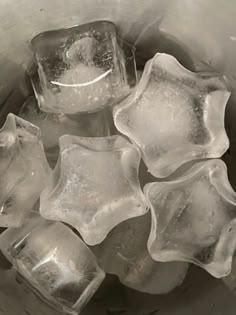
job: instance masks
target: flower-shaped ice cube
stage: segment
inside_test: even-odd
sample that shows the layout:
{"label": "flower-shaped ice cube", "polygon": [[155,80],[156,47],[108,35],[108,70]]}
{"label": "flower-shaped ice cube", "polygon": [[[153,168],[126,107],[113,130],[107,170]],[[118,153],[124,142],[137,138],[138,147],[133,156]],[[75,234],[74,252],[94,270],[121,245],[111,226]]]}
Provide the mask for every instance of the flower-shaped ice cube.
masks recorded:
{"label": "flower-shaped ice cube", "polygon": [[227,90],[224,79],[212,73],[194,73],[187,70],[171,55],[157,53],[152,60],[147,62],[142,78],[136,88],[127,99],[116,108],[114,114],[115,123],[118,130],[129,137],[141,149],[143,158],[150,172],[157,177],[165,177],[169,175],[186,162],[196,159],[220,157],[228,148],[229,142],[224,127],[224,113],[226,104],[230,94]]}
{"label": "flower-shaped ice cube", "polygon": [[27,212],[31,209],[38,199],[43,188],[50,170],[45,155],[41,139],[39,128],[24,120],[12,114],[9,114],[4,126],[0,131],[0,153],[1,157],[0,166],[0,226],[8,227],[21,225]]}
{"label": "flower-shaped ice cube", "polygon": [[41,195],[40,213],[47,219],[64,221],[77,229],[80,233],[87,244],[94,245],[102,242],[111,229],[121,222],[130,218],[142,215],[148,211],[145,199],[140,187],[138,179],[138,168],[140,161],[140,151],[121,136],[114,136],[102,138],[86,138],[71,136],[64,136],[60,138],[60,158],[49,182],[48,186]]}
{"label": "flower-shaped ice cube", "polygon": [[[105,106],[109,106],[116,102],[128,94],[132,85],[136,83],[136,71],[133,46],[121,40],[118,35],[114,23],[103,21],[97,21],[67,29],[51,31],[40,34],[32,40],[32,45],[38,65],[38,70],[42,91],[38,94],[39,105],[43,111],[71,114],[82,112],[93,112],[99,110]],[[128,71],[134,74],[128,76]],[[36,88],[36,95],[40,92]]]}
{"label": "flower-shaped ice cube", "polygon": [[62,223],[58,222],[47,221],[32,214],[31,217],[22,228],[10,228],[3,233],[0,237],[0,248],[6,257],[13,265],[13,266],[23,277],[32,286],[50,303],[57,308],[71,314],[78,314],[90,299],[101,283],[104,278],[104,273],[98,265],[95,257],[89,249],[78,236]]}
{"label": "flower-shaped ice cube", "polygon": [[227,170],[223,161],[219,160],[210,160],[195,165],[186,173],[180,177],[172,181],[146,184],[145,189],[145,193],[150,202],[152,215],[152,227],[148,242],[149,251],[153,259],[161,262],[180,260],[194,263],[202,267],[214,276],[218,278],[226,276],[231,271],[231,264],[236,245],[236,195],[229,183],[227,175]]}
{"label": "flower-shaped ice cube", "polygon": [[147,247],[147,242],[151,226],[150,213],[140,217],[129,219],[115,227],[108,235],[104,241],[100,244],[90,248],[97,257],[102,268],[108,273],[117,275],[122,283],[127,286],[136,290],[152,294],[164,294],[169,292],[182,283],[186,275],[188,268],[188,263],[182,262],[175,262],[163,263],[154,261],[149,254]]}

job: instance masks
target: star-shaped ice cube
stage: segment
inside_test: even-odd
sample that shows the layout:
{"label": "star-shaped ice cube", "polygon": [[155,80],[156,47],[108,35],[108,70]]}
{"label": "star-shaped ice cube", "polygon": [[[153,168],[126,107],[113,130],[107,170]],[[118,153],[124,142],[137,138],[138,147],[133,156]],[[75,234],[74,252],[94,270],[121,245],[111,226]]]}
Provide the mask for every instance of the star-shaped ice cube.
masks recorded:
{"label": "star-shaped ice cube", "polygon": [[142,156],[150,172],[157,177],[165,177],[169,175],[186,162],[196,159],[220,157],[228,148],[229,142],[224,127],[224,113],[226,104],[230,94],[227,90],[225,82],[223,78],[213,73],[193,73],[186,69],[171,55],[157,53],[152,60],[147,62],[142,78],[136,88],[127,99],[115,109],[114,114],[115,123],[118,130],[129,137],[132,141],[138,145],[142,152]]}
{"label": "star-shaped ice cube", "polygon": [[153,259],[161,262],[180,260],[195,263],[217,278],[224,277],[230,272],[232,259],[235,250],[236,242],[236,194],[231,187],[228,181],[226,165],[220,160],[209,160],[195,165],[186,173],[180,177],[172,181],[151,183],[145,186],[145,193],[150,202],[152,215],[152,229],[149,237],[148,244],[149,251]]}
{"label": "star-shaped ice cube", "polygon": [[137,148],[122,137],[118,136],[114,136],[102,138],[85,138],[73,136],[64,136],[60,138],[60,159],[54,171],[49,184],[41,196],[41,204],[40,209],[42,216],[48,219],[55,220],[61,220],[75,227],[80,233],[87,244],[94,245],[103,241],[111,229],[121,222],[130,218],[142,215],[147,212],[148,208],[143,194],[140,187],[138,177],[138,169],[140,161],[140,153]]}

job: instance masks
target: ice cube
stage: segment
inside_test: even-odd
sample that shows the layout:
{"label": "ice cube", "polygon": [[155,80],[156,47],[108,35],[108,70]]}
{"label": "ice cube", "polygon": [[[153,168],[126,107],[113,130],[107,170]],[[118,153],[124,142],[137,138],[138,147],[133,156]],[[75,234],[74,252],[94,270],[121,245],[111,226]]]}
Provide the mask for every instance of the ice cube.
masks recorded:
{"label": "ice cube", "polygon": [[69,135],[74,135],[86,137],[101,137],[108,136],[112,133],[113,123],[108,111],[104,109],[104,110],[94,113],[88,113],[76,115],[52,114],[41,111],[38,106],[36,99],[32,95],[25,103],[19,112],[19,116],[37,126],[40,128],[46,155],[51,166],[54,167],[57,161],[59,152],[59,137],[66,134]]}
{"label": "ice cube", "polygon": [[192,73],[179,64],[175,58],[169,55],[157,53],[152,60],[147,62],[142,78],[137,86],[128,98],[115,108],[114,115],[115,124],[118,130],[129,137],[132,141],[138,145],[142,152],[142,156],[150,172],[157,177],[166,177],[172,173],[183,164],[194,159],[211,158],[219,157],[227,150],[229,143],[224,127],[224,113],[226,104],[230,94],[226,89],[226,85],[223,78],[214,74],[208,73]]}
{"label": "ice cube", "polygon": [[40,131],[37,127],[13,114],[9,114],[4,126],[0,131],[0,153],[1,157],[0,166],[0,226],[5,227],[12,227],[21,225],[27,212],[31,209],[38,199],[47,179],[50,169],[47,163],[40,135]]}
{"label": "ice cube", "polygon": [[188,263],[182,262],[172,262],[166,263],[156,262],[151,258],[147,248],[147,242],[151,227],[150,213],[137,218],[130,219],[120,224],[113,229],[102,243],[90,248],[97,257],[102,268],[108,273],[117,275],[122,283],[127,286],[136,290],[152,294],[161,294],[168,293],[183,282],[188,268]]}
{"label": "ice cube", "polygon": [[175,180],[167,182],[151,183],[145,186],[145,193],[150,202],[152,217],[152,227],[148,242],[149,252],[154,260],[163,262],[179,260],[191,262],[203,268],[217,278],[224,277],[230,272],[232,259],[235,250],[236,242],[236,194],[231,187],[228,180],[226,166],[222,160],[209,160],[195,165],[186,173]]}
{"label": "ice cube", "polygon": [[78,314],[90,299],[101,283],[105,275],[101,268],[98,266],[96,258],[89,249],[76,234],[71,231],[70,228],[59,222],[47,221],[35,215],[30,218],[22,228],[8,228],[0,237],[0,247],[5,256],[10,260],[14,267],[32,287],[46,299],[51,304],[58,309],[75,314]]}
{"label": "ice cube", "polygon": [[41,109],[48,112],[72,114],[82,112],[94,112],[111,105],[117,102],[128,94],[131,86],[136,84],[136,72],[134,54],[134,47],[121,40],[113,23],[104,21],[99,21],[82,25],[67,29],[58,30],[41,33],[32,40],[32,46],[38,65],[38,71],[42,89],[38,97]]}
{"label": "ice cube", "polygon": [[41,203],[40,208],[41,215],[47,219],[63,221],[71,225],[78,230],[87,244],[91,245],[95,245],[103,241],[106,236],[111,229],[121,222],[130,218],[142,215],[148,211],[145,199],[140,187],[138,179],[138,168],[140,161],[140,154],[138,149],[123,138],[119,136],[114,136],[102,138],[86,138],[71,136],[64,136],[60,138],[60,158],[52,175],[48,186],[43,192],[40,199]]}

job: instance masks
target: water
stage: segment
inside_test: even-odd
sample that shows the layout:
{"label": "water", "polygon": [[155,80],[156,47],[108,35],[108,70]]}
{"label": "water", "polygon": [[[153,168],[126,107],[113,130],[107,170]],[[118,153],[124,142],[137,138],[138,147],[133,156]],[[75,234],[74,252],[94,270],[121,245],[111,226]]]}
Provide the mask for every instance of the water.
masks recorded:
{"label": "water", "polygon": [[2,251],[12,263],[14,267],[32,287],[50,303],[59,309],[76,314],[85,306],[99,286],[104,278],[104,273],[98,265],[95,257],[86,245],[82,242],[80,238],[67,227],[59,222],[52,222],[44,220],[36,215],[32,215],[23,228],[14,229],[12,228],[4,232],[0,238],[0,247]]}
{"label": "water", "polygon": [[40,108],[45,112],[72,114],[84,112],[94,112],[100,110],[106,106],[110,106],[126,96],[129,92],[131,87],[136,83],[136,73],[134,55],[134,48],[120,39],[117,33],[115,25],[109,22],[100,21],[81,25],[73,28],[53,31],[43,33],[35,37],[32,41],[32,46],[38,66],[38,72],[41,85],[41,90],[35,89]]}
{"label": "water", "polygon": [[144,196],[141,190],[138,178],[138,169],[140,161],[140,154],[137,148],[120,136],[115,136],[103,138],[86,138],[70,136],[64,136],[60,138],[60,159],[51,177],[49,185],[42,193],[40,211],[45,218],[53,220],[60,220],[68,223],[78,230],[87,244],[94,245],[103,241],[110,230],[118,224],[123,221],[146,213],[147,207]]}
{"label": "water", "polygon": [[164,294],[168,293],[181,284],[185,278],[188,268],[188,264],[184,262],[175,262],[163,263],[154,261],[151,257],[147,249],[147,242],[151,227],[150,213],[140,217],[127,220],[115,227],[101,244],[90,248],[98,258],[100,266],[108,273],[117,275],[122,283],[129,287],[142,292],[153,294]]}
{"label": "water", "polygon": [[141,149],[143,158],[150,172],[157,177],[167,177],[183,164],[195,159],[210,158],[216,158],[221,156],[229,147],[229,142],[224,127],[224,113],[226,104],[230,94],[227,90],[226,85],[223,78],[211,73],[193,73],[186,69],[172,56],[158,53],[150,60],[146,64],[141,80],[130,96],[115,108],[114,117],[115,123],[118,130],[129,137]]}
{"label": "water", "polygon": [[38,199],[50,172],[50,169],[47,163],[41,139],[39,128],[13,114],[9,114],[4,126],[0,131],[0,152],[1,156],[0,169],[0,226],[5,227],[12,227],[21,225],[27,212],[31,210],[31,209]]}
{"label": "water", "polygon": [[193,263],[198,265],[203,268],[215,277],[220,278],[225,276],[230,272],[232,256],[235,250],[236,216],[236,195],[229,183],[227,176],[227,170],[223,161],[219,160],[209,160],[195,165],[186,173],[180,177],[172,181],[167,182],[151,183],[145,186],[145,193],[150,202],[152,217],[152,227],[148,242],[148,247],[150,254],[154,260],[163,262],[179,260]]}

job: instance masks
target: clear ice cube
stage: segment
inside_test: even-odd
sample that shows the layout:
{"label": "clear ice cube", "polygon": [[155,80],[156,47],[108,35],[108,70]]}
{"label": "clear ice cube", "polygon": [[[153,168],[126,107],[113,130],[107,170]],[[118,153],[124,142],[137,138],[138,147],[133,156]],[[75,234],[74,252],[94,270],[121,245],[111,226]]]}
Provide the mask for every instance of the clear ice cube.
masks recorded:
{"label": "clear ice cube", "polygon": [[59,222],[47,221],[35,215],[33,215],[22,228],[8,228],[0,237],[0,248],[4,254],[27,282],[51,304],[58,309],[63,310],[69,313],[78,314],[93,295],[103,280],[105,275],[101,268],[98,266],[96,258],[89,249],[78,236],[71,231],[70,228]]}
{"label": "clear ice cube", "polygon": [[138,169],[140,161],[140,153],[137,148],[122,137],[118,136],[114,136],[102,138],[86,138],[71,136],[64,136],[60,138],[60,158],[52,175],[48,185],[41,195],[40,202],[41,200],[40,211],[42,216],[48,219],[63,221],[71,225],[78,230],[87,244],[91,245],[95,245],[103,241],[110,230],[121,222],[130,218],[142,215],[148,211],[145,199],[140,187],[138,177]]}
{"label": "clear ice cube", "polygon": [[226,276],[230,272],[232,259],[236,245],[236,195],[229,183],[227,175],[227,168],[223,161],[219,160],[209,160],[195,165],[185,174],[174,180],[167,182],[159,182],[147,184],[144,189],[146,196],[149,200],[151,208],[152,218],[152,227],[148,242],[148,247],[150,254],[154,260],[163,262],[179,260],[193,263],[203,268],[215,277],[220,278]]}
{"label": "clear ice cube", "polygon": [[117,129],[122,133],[128,136],[132,141],[138,145],[142,152],[142,156],[150,172],[157,177],[166,177],[172,173],[183,164],[195,159],[210,158],[220,157],[228,148],[229,142],[224,127],[224,113],[226,104],[230,94],[227,90],[225,82],[223,78],[213,73],[193,73],[186,69],[172,56],[158,53],[152,59],[147,62],[142,78],[137,86],[128,98],[115,108],[114,114],[114,118]]}
{"label": "clear ice cube", "polygon": [[137,218],[130,219],[120,224],[113,229],[102,243],[91,248],[105,272],[117,275],[122,283],[127,286],[136,290],[152,294],[164,294],[169,292],[182,283],[186,275],[188,268],[188,263],[182,262],[170,262],[166,263],[156,262],[152,259],[147,249],[147,242],[151,227],[150,213]]}
{"label": "clear ice cube", "polygon": [[25,103],[22,107],[19,113],[19,116],[40,128],[46,155],[51,166],[53,167],[57,161],[59,153],[59,137],[66,134],[69,135],[74,135],[86,137],[101,137],[108,136],[112,133],[113,123],[108,111],[104,110],[94,113],[87,113],[75,115],[53,114],[41,111],[38,106],[36,99],[32,95]]}
{"label": "clear ice cube", "polygon": [[47,163],[41,139],[39,128],[13,114],[9,114],[4,126],[0,131],[0,153],[1,157],[0,166],[0,226],[5,227],[12,227],[21,225],[27,213],[31,209],[38,199],[47,179],[50,169]]}
{"label": "clear ice cube", "polygon": [[40,99],[39,105],[43,111],[58,113],[72,114],[82,112],[94,112],[111,105],[117,102],[124,97],[130,92],[130,87],[136,84],[136,72],[134,54],[134,47],[120,39],[115,26],[112,22],[98,21],[66,29],[57,30],[41,33],[32,40],[32,46],[38,65],[38,72],[42,89],[39,94],[38,99]]}

